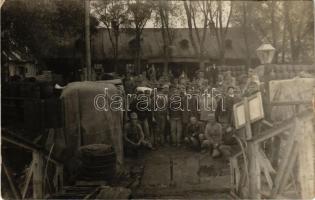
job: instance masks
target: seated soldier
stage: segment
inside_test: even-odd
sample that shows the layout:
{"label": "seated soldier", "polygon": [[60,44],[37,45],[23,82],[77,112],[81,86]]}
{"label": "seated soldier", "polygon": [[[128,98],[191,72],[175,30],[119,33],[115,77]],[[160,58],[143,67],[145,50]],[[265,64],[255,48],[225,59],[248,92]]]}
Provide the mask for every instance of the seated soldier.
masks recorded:
{"label": "seated soldier", "polygon": [[130,116],[130,122],[126,123],[124,129],[124,134],[125,148],[126,154],[130,153],[136,156],[137,156],[139,148],[143,146],[152,149],[152,145],[148,142],[144,140],[144,134],[141,126],[138,122],[138,118],[136,113],[131,113]]}
{"label": "seated soldier", "polygon": [[221,152],[220,147],[222,143],[222,128],[221,124],[217,123],[213,114],[210,114],[205,128],[204,134],[201,134],[199,138],[201,142],[201,146],[202,152],[207,152],[208,149],[213,157],[217,157],[221,155]]}
{"label": "seated soldier", "polygon": [[199,135],[202,134],[203,130],[203,124],[197,120],[196,116],[192,116],[191,115],[189,124],[187,126],[186,132],[185,136],[184,141],[187,146],[191,147],[196,150],[200,150],[200,148]]}

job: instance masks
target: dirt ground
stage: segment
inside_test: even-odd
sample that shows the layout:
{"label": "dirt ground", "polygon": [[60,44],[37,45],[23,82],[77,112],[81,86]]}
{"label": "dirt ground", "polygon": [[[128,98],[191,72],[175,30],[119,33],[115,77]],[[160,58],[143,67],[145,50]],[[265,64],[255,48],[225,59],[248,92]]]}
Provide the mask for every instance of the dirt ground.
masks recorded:
{"label": "dirt ground", "polygon": [[[174,147],[163,147],[153,151],[147,151],[141,152],[138,159],[130,159],[126,162],[144,166],[144,171],[140,185],[135,191],[133,196],[136,198],[196,198],[219,199],[230,199],[229,193],[230,180],[228,160],[224,158],[212,159],[209,153],[204,153],[204,154],[182,147],[178,148]],[[171,162],[173,162],[173,182],[171,179]]]}

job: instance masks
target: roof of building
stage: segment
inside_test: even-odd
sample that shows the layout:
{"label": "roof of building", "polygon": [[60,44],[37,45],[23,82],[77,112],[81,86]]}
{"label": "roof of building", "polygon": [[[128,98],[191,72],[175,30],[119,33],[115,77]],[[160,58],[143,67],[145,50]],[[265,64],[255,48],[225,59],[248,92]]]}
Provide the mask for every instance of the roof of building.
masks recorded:
{"label": "roof of building", "polygon": [[[143,59],[154,59],[163,57],[163,40],[161,32],[161,29],[153,28],[145,28],[143,32],[141,39],[142,50],[141,53]],[[237,27],[228,28],[225,45],[230,46],[225,49],[225,59],[242,59],[246,58],[246,51],[243,32],[241,28]],[[185,59],[190,58],[196,58],[194,50],[189,38],[189,28],[178,28],[174,29],[175,37],[172,47],[172,58],[181,58]],[[102,60],[113,57],[113,50],[106,28],[100,28],[97,33],[93,35],[92,42],[92,51],[93,59],[98,60]],[[129,43],[134,39],[135,35],[128,29],[123,29],[119,39],[119,59],[130,59],[134,57],[134,50],[130,49]],[[213,59],[219,59],[219,50],[216,38],[214,33],[209,34],[209,28],[207,31],[207,36],[204,45],[206,57]],[[257,58],[255,51],[261,43],[256,34],[250,33],[248,36],[250,53],[253,58]],[[200,48],[198,43],[196,41],[197,48]],[[202,28],[197,30],[201,32]],[[194,39],[197,41],[197,38]]]}

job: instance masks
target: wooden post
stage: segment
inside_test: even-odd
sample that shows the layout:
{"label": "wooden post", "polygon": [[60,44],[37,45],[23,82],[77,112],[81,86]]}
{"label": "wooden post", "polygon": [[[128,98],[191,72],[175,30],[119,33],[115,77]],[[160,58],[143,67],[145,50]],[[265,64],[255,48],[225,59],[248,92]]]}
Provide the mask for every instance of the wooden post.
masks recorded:
{"label": "wooden post", "polygon": [[[279,193],[280,187],[283,181],[283,179],[285,175],[288,171],[287,172],[287,167],[291,157],[293,150],[294,152],[295,144],[295,139],[296,135],[295,130],[291,135],[288,142],[286,146],[287,147],[285,153],[284,157],[283,157],[282,161],[279,166],[279,169],[277,170],[277,174],[274,181],[274,186],[271,192],[271,198],[276,198],[276,197]],[[297,129],[297,127],[294,128]]]}
{"label": "wooden post", "polygon": [[249,198],[254,199],[260,199],[260,171],[257,158],[258,150],[258,144],[257,144],[253,141],[252,140],[252,134],[250,118],[248,97],[247,99],[247,97],[244,98],[245,119],[246,123],[245,125],[246,133],[246,137],[248,141],[247,149],[249,164]]}
{"label": "wooden post", "polygon": [[57,169],[58,179],[58,187],[59,185],[58,191],[62,191],[63,185],[63,165],[57,165]]}
{"label": "wooden post", "polygon": [[39,153],[41,152],[33,151],[33,160],[34,164],[33,179],[33,198],[36,199],[43,199],[44,195],[43,188],[43,156]]}
{"label": "wooden post", "polygon": [[9,170],[3,162],[2,164],[2,168],[6,176],[11,189],[13,194],[16,199],[21,199],[21,195],[16,184],[12,178],[11,173],[10,174]]}
{"label": "wooden post", "polygon": [[24,188],[22,192],[22,198],[23,200],[26,196],[29,186],[29,184],[33,175],[34,167],[34,163],[32,160],[26,179],[26,182]]}
{"label": "wooden post", "polygon": [[299,136],[298,141],[298,152],[299,180],[301,188],[301,198],[304,199],[311,199],[315,197],[315,166],[314,161],[315,157],[314,152],[315,154],[314,147],[314,133],[312,119],[302,120],[304,119],[298,119],[297,123],[299,124],[298,132]]}
{"label": "wooden post", "polygon": [[53,180],[54,184],[55,190],[57,192],[61,192],[63,187],[63,166],[61,164],[57,164],[56,167],[54,178],[54,182]]}

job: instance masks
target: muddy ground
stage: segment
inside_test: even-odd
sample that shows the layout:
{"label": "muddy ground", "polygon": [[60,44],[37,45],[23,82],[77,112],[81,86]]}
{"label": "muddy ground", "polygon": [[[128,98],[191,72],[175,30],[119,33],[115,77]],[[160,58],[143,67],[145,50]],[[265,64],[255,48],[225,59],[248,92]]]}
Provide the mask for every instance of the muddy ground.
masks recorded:
{"label": "muddy ground", "polygon": [[[203,154],[184,147],[162,147],[154,151],[142,151],[137,159],[131,158],[126,158],[126,164],[130,166],[142,166],[144,170],[139,186],[134,190],[133,195],[134,198],[189,198],[224,199],[230,199],[229,193],[230,181],[229,167],[228,160],[223,157],[215,159],[212,159],[209,153],[205,153]],[[173,162],[173,181],[171,177],[171,162]]]}

